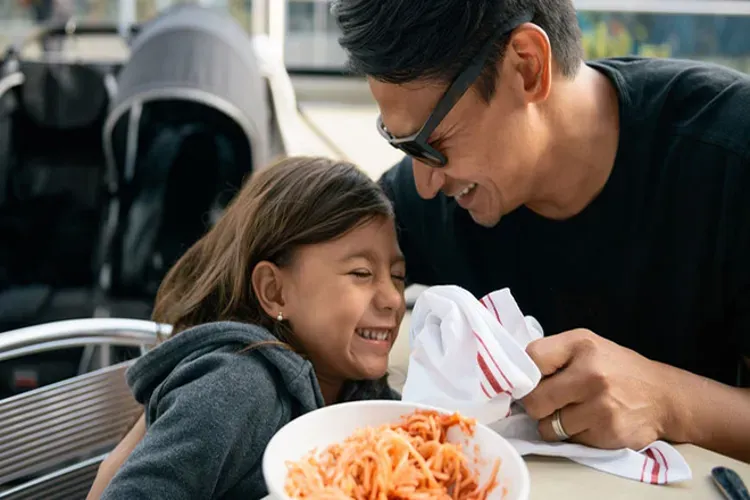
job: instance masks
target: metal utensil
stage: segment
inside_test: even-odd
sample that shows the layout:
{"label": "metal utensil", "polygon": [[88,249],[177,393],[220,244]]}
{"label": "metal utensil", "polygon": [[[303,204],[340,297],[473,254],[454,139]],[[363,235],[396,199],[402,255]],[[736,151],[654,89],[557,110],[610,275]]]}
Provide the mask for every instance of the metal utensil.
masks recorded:
{"label": "metal utensil", "polygon": [[741,478],[734,470],[723,466],[713,467],[711,473],[712,479],[719,489],[728,500],[750,500],[750,493]]}

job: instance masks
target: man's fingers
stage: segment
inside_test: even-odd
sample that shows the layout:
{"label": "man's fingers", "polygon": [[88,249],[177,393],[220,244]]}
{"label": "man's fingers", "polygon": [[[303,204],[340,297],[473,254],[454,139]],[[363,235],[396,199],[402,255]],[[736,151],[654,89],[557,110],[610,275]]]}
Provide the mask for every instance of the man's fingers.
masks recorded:
{"label": "man's fingers", "polygon": [[[562,408],[560,412],[560,422],[566,434],[574,440],[577,435],[587,431],[590,427],[591,423],[589,419],[590,412],[588,412],[584,404],[575,403]],[[552,423],[554,415],[550,415],[538,421],[538,429],[541,436],[545,441],[558,441],[560,440],[554,431]]]}
{"label": "man's fingers", "polygon": [[527,353],[537,365],[544,376],[536,388],[522,400],[526,412],[533,418],[539,421],[539,432],[545,440],[558,440],[552,428],[552,420],[555,410],[560,409],[564,429],[570,437],[587,430],[593,417],[581,409],[589,398],[592,389],[587,376],[587,365],[591,360],[581,354],[596,349],[596,336],[588,330],[572,330],[538,340],[527,345]]}
{"label": "man's fingers", "polygon": [[586,330],[573,330],[542,338],[528,344],[526,352],[536,364],[543,376],[549,376],[567,365],[577,352],[589,345],[593,345],[593,334]]}
{"label": "man's fingers", "polygon": [[551,415],[556,409],[565,407],[567,405],[586,401],[587,389],[584,379],[578,375],[574,369],[570,367],[562,370],[548,377],[543,378],[534,390],[522,399],[525,410],[534,420],[540,420]]}

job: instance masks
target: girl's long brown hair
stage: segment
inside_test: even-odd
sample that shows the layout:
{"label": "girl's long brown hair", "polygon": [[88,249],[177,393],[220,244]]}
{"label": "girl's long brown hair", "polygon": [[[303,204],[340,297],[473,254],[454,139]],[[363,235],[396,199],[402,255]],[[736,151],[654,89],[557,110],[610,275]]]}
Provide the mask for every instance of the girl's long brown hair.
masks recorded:
{"label": "girl's long brown hair", "polygon": [[286,159],[254,175],[239,192],[217,224],[179,259],[166,275],[158,291],[152,317],[154,321],[173,325],[173,334],[200,324],[218,321],[236,321],[255,324],[266,328],[282,342],[301,353],[291,331],[274,318],[269,317],[260,305],[249,280],[256,263],[266,260],[281,266],[286,265],[298,246],[329,241],[341,236],[370,219],[381,217],[393,217],[392,207],[388,199],[374,181],[352,164],[321,158],[295,157]]}

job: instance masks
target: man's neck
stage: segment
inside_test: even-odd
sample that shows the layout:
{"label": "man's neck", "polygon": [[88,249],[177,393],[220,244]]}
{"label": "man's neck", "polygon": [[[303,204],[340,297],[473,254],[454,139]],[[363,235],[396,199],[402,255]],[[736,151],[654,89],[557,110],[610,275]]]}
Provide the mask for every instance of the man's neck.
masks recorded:
{"label": "man's neck", "polygon": [[552,139],[550,147],[541,164],[535,185],[535,196],[526,206],[541,216],[553,219],[567,219],[583,211],[603,189],[613,168],[619,140],[619,111],[617,93],[610,81],[603,74],[583,64],[575,79],[558,83],[557,88],[549,98],[547,114]]}

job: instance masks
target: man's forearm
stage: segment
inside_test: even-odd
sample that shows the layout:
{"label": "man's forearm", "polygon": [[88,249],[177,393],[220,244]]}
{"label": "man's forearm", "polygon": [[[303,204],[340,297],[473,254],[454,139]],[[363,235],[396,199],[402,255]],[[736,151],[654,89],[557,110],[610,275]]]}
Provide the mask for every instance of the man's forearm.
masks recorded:
{"label": "man's forearm", "polygon": [[665,365],[666,379],[669,384],[669,416],[664,429],[665,439],[678,443],[691,443],[746,462],[750,462],[750,389],[731,387],[697,375]]}

